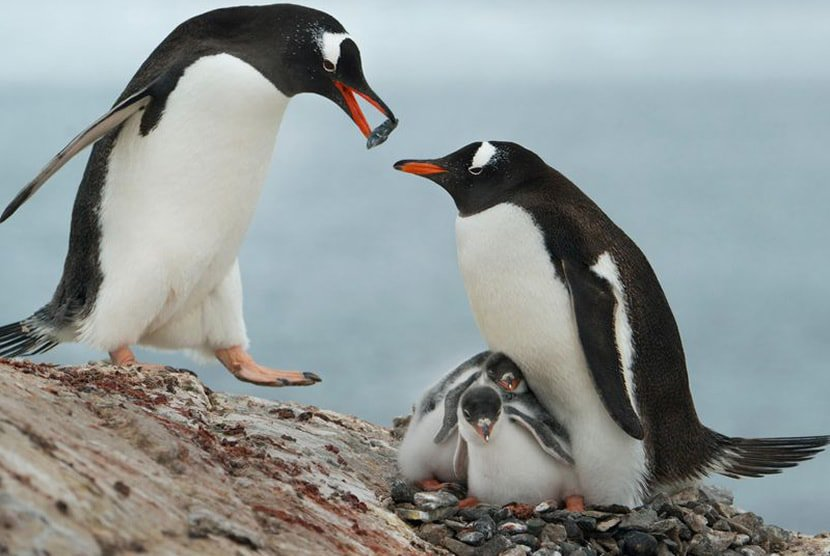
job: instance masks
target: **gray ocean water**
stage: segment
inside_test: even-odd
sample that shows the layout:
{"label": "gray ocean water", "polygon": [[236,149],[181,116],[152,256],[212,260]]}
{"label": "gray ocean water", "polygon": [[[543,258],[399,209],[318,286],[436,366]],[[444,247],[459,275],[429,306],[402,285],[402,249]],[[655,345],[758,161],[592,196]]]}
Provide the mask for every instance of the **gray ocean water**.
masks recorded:
{"label": "gray ocean water", "polygon": [[[315,404],[385,424],[408,410],[418,394],[443,372],[484,347],[470,313],[455,260],[453,205],[447,195],[429,182],[394,172],[390,165],[399,158],[439,156],[477,139],[515,140],[532,149],[582,187],[644,250],[662,281],[683,335],[697,409],[707,426],[734,436],[830,434],[830,311],[827,213],[830,208],[830,69],[830,5],[814,1],[792,6],[769,2],[621,3],[438,3],[330,2],[312,3],[336,15],[358,40],[369,81],[402,120],[387,144],[368,153],[356,128],[335,106],[320,97],[300,96],[288,108],[261,204],[241,254],[246,316],[254,354],[266,365],[319,371],[325,382],[309,389],[271,390],[239,383],[217,364],[197,365],[180,355],[138,351],[143,360],[193,368],[212,389]],[[0,26],[0,198],[9,200],[71,137],[106,109],[150,50],[179,22],[220,2],[32,3],[4,13]],[[59,278],[66,247],[71,204],[88,153],[82,153],[49,182],[37,196],[0,229],[0,320],[4,323],[27,316],[49,299]],[[738,504],[780,525],[810,532],[830,529],[830,454],[778,476],[757,480],[714,480],[735,490]],[[69,344],[40,357],[44,362],[81,363],[104,355]]]}

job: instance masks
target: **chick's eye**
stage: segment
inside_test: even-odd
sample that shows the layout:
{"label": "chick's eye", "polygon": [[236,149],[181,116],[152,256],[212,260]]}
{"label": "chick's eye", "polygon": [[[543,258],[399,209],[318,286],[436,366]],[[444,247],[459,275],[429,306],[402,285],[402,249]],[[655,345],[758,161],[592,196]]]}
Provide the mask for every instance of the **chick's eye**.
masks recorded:
{"label": "chick's eye", "polygon": [[465,419],[469,419],[470,417],[471,416],[469,411],[467,410],[463,410],[463,414],[465,418]]}
{"label": "chick's eye", "polygon": [[468,168],[469,173],[473,175],[478,175],[482,173],[483,169],[483,167],[479,167],[473,166]]}
{"label": "chick's eye", "polygon": [[324,60],[323,63],[323,68],[328,72],[334,72],[336,68],[335,64],[329,60]]}

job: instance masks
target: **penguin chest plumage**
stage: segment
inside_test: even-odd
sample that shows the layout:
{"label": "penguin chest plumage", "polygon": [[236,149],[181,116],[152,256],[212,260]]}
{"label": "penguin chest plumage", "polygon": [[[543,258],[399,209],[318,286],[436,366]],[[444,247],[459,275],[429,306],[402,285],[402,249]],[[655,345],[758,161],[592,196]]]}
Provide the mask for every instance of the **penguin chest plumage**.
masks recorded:
{"label": "penguin chest plumage", "polygon": [[[276,135],[288,99],[252,66],[229,54],[202,57],[186,69],[168,98],[160,121],[144,136],[140,130],[142,111],[124,122],[110,156],[98,217],[101,230],[100,264],[103,280],[94,309],[84,327],[88,342],[109,348],[109,338],[123,337],[123,341],[137,341],[175,316],[198,305],[227,278],[251,220],[272,156]],[[133,319],[120,314],[119,322],[93,322],[112,313],[103,306],[114,304],[149,307]],[[133,276],[140,276],[143,282],[136,285]]]}
{"label": "penguin chest plumage", "polygon": [[571,298],[565,280],[559,276],[546,248],[544,238],[530,213],[515,204],[503,203],[478,213],[456,219],[458,260],[475,320],[491,350],[504,352],[518,363],[536,397],[571,433],[578,476],[588,503],[617,503],[630,504],[638,502],[646,467],[643,443],[628,436],[610,417],[597,392],[581,344]]}

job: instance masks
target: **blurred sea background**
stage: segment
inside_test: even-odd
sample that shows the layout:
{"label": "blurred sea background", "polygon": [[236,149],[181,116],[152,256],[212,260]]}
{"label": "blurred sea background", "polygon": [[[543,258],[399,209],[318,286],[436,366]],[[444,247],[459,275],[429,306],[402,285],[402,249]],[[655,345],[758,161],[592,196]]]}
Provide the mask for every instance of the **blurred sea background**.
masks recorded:
{"label": "blurred sea background", "polygon": [[[792,4],[764,0],[676,2],[443,2],[307,1],[339,18],[360,45],[368,81],[402,120],[387,144],[368,153],[354,124],[328,100],[308,95],[297,97],[288,108],[258,212],[241,254],[247,322],[254,355],[267,366],[319,371],[325,382],[308,389],[265,389],[238,382],[217,363],[198,365],[178,354],[138,351],[141,360],[190,367],[213,389],[319,405],[384,424],[402,414],[434,379],[484,346],[472,318],[456,264],[453,203],[438,186],[392,171],[391,164],[400,158],[440,156],[477,139],[514,140],[532,149],[578,184],[641,246],[659,275],[682,331],[698,413],[707,425],[729,435],[774,436],[830,433],[830,310],[828,249],[830,196],[830,4],[814,0]],[[108,108],[149,52],[182,20],[224,3],[192,0],[128,2],[9,2],[0,21],[0,192],[5,204],[67,141]],[[88,152],[69,163],[0,230],[0,319],[4,324],[27,316],[49,300],[61,274],[73,199]],[[712,479],[734,490],[738,504],[779,525],[810,532],[830,529],[830,455],[825,455],[776,477],[739,481]],[[104,357],[81,346],[65,345],[38,359],[67,365]]]}

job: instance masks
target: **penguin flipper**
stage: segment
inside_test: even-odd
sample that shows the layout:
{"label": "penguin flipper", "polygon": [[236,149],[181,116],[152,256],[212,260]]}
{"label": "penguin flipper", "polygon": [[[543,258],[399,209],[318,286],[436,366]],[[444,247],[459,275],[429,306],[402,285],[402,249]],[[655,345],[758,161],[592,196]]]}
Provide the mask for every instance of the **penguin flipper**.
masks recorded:
{"label": "penguin flipper", "polygon": [[11,202],[0,216],[0,224],[6,220],[24,203],[53,175],[68,161],[79,152],[118,126],[135,113],[145,108],[153,98],[151,94],[151,89],[154,83],[113,106],[111,110],[96,120],[87,128],[70,141],[64,148],[53,157],[34,179],[25,186]]}
{"label": "penguin flipper", "polygon": [[562,266],[573,300],[580,340],[596,387],[607,410],[616,423],[630,436],[641,441],[644,437],[643,425],[634,409],[626,387],[619,349],[616,344],[615,319],[616,298],[612,289],[612,284],[583,264],[562,258]]}
{"label": "penguin flipper", "polygon": [[450,390],[446,395],[444,399],[444,413],[442,427],[434,436],[433,441],[436,444],[441,444],[457,429],[458,421],[458,406],[461,397],[471,384],[477,380],[479,373],[473,373],[472,375]]}
{"label": "penguin flipper", "polygon": [[574,460],[569,451],[562,445],[567,443],[567,439],[562,437],[550,424],[528,414],[513,406],[507,406],[506,413],[511,421],[515,422],[526,428],[536,439],[543,451],[555,459],[566,465],[570,466],[574,465]]}
{"label": "penguin flipper", "polygon": [[467,444],[460,434],[459,434],[453,461],[453,468],[456,480],[465,480],[467,475],[468,461],[468,451]]}

